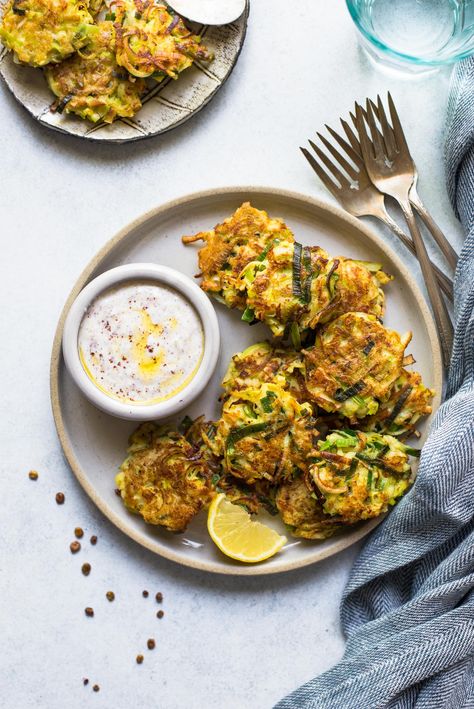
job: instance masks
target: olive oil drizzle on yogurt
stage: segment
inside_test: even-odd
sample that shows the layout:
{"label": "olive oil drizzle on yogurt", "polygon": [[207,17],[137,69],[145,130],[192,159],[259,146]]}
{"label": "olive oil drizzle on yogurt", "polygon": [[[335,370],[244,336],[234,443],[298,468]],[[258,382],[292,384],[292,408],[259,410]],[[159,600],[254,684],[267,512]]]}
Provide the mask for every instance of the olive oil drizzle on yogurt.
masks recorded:
{"label": "olive oil drizzle on yogurt", "polygon": [[173,288],[152,282],[127,282],[107,290],[95,299],[88,308],[81,323],[78,339],[79,355],[87,375],[98,388],[109,396],[127,403],[146,405],[155,404],[175,396],[187,386],[198,371],[204,352],[204,338],[201,320],[193,306],[186,298]]}

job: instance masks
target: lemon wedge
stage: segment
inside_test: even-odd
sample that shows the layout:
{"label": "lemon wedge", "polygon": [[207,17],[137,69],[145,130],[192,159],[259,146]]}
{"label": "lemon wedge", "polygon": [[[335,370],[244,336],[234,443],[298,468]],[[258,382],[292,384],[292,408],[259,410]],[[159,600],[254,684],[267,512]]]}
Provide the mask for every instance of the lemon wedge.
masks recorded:
{"label": "lemon wedge", "polygon": [[256,563],[268,559],[278,552],[287,541],[286,537],[280,535],[268,526],[253,520],[243,507],[233,504],[227,500],[225,494],[220,493],[213,500],[209,508],[207,525],[210,536],[221,551],[232,559],[248,563]]}

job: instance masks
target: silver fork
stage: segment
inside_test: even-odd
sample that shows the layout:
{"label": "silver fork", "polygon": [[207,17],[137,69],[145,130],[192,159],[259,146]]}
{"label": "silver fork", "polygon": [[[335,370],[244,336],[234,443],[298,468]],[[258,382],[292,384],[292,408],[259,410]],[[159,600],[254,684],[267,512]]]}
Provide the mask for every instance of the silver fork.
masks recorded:
{"label": "silver fork", "polygon": [[[360,105],[356,103],[356,119],[362,153],[368,174],[372,182],[379,190],[395,199],[401,207],[411,233],[431,303],[439,334],[444,365],[449,365],[453,342],[453,326],[444,300],[442,296],[424,243],[415,219],[409,196],[414,180],[414,166],[396,109],[389,92],[388,102],[392,125],[389,124],[382,102],[378,100],[377,109],[381,132],[377,127],[371,102],[367,99],[365,115]],[[366,119],[371,133],[371,141],[367,132]]]}
{"label": "silver fork", "polygon": [[[416,255],[414,243],[400,228],[388,213],[385,207],[384,196],[371,182],[362,158],[360,145],[355,134],[346,121],[340,119],[345,133],[350,143],[327,124],[326,129],[354,164],[355,168],[346,159],[323,135],[318,132],[317,136],[335,160],[333,162],[312,140],[308,141],[321,163],[305,148],[300,148],[302,152],[315,172],[326,187],[346,210],[354,216],[373,216],[379,219],[392,230],[412,253]],[[436,265],[432,264],[438,281],[446,296],[453,300],[453,283]],[[337,184],[323,168],[321,162],[337,181]],[[339,167],[347,174],[342,173]]]}

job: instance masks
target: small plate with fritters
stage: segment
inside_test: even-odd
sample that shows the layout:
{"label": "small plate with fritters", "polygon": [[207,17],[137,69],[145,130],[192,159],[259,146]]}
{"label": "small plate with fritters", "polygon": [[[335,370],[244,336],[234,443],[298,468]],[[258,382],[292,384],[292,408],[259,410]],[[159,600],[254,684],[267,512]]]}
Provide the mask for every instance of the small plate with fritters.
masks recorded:
{"label": "small plate with fritters", "polygon": [[[94,257],[75,283],[59,321],[52,353],[51,390],[53,412],[62,447],[73,472],[95,504],[123,532],[155,553],[184,565],[218,573],[249,575],[283,572],[317,562],[350,546],[370,532],[384,517],[356,524],[327,539],[308,541],[302,538],[291,538],[280,519],[263,513],[264,520],[289,538],[288,544],[274,557],[257,565],[244,565],[227,558],[215,547],[206,530],[206,512],[203,508],[191,522],[184,533],[177,534],[160,527],[146,523],[142,517],[129,511],[115,492],[117,473],[126,456],[128,438],[137,426],[132,423],[112,418],[94,408],[81,394],[65,371],[61,350],[63,324],[71,304],[80,290],[93,278],[109,268],[131,262],[154,262],[173,267],[192,277],[197,273],[197,244],[182,245],[181,236],[207,232],[246,202],[276,218],[281,218],[304,246],[319,246],[330,254],[381,263],[384,270],[394,278],[384,285],[386,299],[385,326],[401,333],[411,331],[413,336],[406,351],[417,361],[414,367],[425,383],[436,392],[431,404],[434,413],[439,405],[443,383],[439,344],[432,315],[415,281],[404,264],[372,229],[336,207],[306,196],[278,189],[240,187],[212,190],[191,195],[161,206],[139,218],[120,232]],[[221,415],[222,404],[218,400],[223,392],[221,384],[233,355],[270,338],[269,328],[263,324],[249,325],[241,320],[242,309],[230,309],[213,300],[221,329],[222,350],[217,368],[205,393],[184,412],[193,419],[201,415],[215,422]],[[300,502],[301,490],[290,488],[280,492],[280,505],[287,519],[299,524],[293,507],[307,515]],[[418,448],[423,445],[432,415],[416,423],[422,438],[412,443]],[[417,381],[408,363],[397,393],[398,399],[408,380],[414,388]],[[313,526],[318,529],[327,525],[328,520],[314,517]],[[294,362],[285,362],[284,373],[294,369]],[[376,422],[368,421],[368,430],[378,432]],[[246,365],[246,375],[250,383],[255,374]],[[231,281],[226,287],[229,299],[233,293]],[[295,396],[299,396],[297,388],[292,390]]]}
{"label": "small plate with fritters", "polygon": [[[22,1],[33,7],[33,16],[42,16],[42,8],[48,6],[48,0],[12,0],[15,11],[10,11],[7,26],[12,33],[11,45],[18,50],[23,59],[41,68],[15,63],[13,54],[0,43],[0,74],[15,97],[40,124],[61,132],[96,141],[119,143],[133,141],[162,134],[184,123],[201,110],[215,95],[230,75],[237,61],[245,39],[249,8],[249,1],[243,15],[233,23],[223,26],[204,26],[186,21],[186,27],[193,33],[200,36],[207,53],[214,56],[211,62],[197,53],[192,63],[178,67],[180,73],[172,72],[165,76],[148,77],[151,71],[143,71],[143,64],[130,66],[124,59],[132,50],[134,58],[149,51],[149,47],[129,46],[130,37],[120,37],[122,54],[118,58],[121,66],[117,68],[104,36],[105,21],[101,20],[102,26],[100,51],[93,45],[97,59],[91,67],[87,61],[88,45],[84,45],[89,12],[93,15],[94,0],[78,5],[79,0],[75,0],[75,12],[69,12],[66,39],[58,46],[58,37],[64,37],[62,24],[59,32],[49,31],[46,20],[42,21],[42,32],[36,33],[31,22],[31,38],[20,36],[21,43],[15,43],[15,31],[20,21],[29,20],[30,14],[23,16]],[[75,108],[79,114],[69,113],[64,108],[71,99],[66,89],[73,84],[76,71],[82,72],[94,88],[93,95],[81,103],[76,95],[69,108]],[[96,94],[113,83],[112,91],[107,88],[106,105],[111,107],[107,120],[97,120],[97,111],[102,111],[104,103],[102,95],[95,101]],[[66,56],[64,69],[58,70],[56,61],[60,61],[59,50]],[[21,50],[26,38],[30,51],[26,54]],[[55,95],[48,86],[47,78],[52,88],[63,98],[55,100]],[[135,71],[135,76],[130,77],[123,64]],[[2,13],[11,0],[2,0]],[[34,41],[36,36],[42,42],[35,48]],[[116,8],[112,16],[115,21],[119,19]],[[139,26],[138,30],[143,34],[148,28]],[[104,73],[100,72],[100,61],[104,66]],[[64,0],[66,6],[74,0]],[[68,56],[75,48],[77,53]],[[58,26],[53,17],[52,24]]]}

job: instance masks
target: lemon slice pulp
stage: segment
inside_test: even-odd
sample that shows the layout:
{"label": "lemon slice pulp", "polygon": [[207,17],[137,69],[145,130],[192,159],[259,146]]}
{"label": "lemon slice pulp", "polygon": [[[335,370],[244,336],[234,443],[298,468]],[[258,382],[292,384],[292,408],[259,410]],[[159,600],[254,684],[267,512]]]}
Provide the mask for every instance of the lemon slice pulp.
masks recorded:
{"label": "lemon slice pulp", "polygon": [[286,537],[280,535],[268,526],[253,520],[243,507],[233,504],[227,500],[225,494],[220,493],[213,500],[209,508],[207,525],[209,533],[213,541],[224,554],[236,560],[249,563],[256,563],[269,558],[279,551],[287,541]]}

